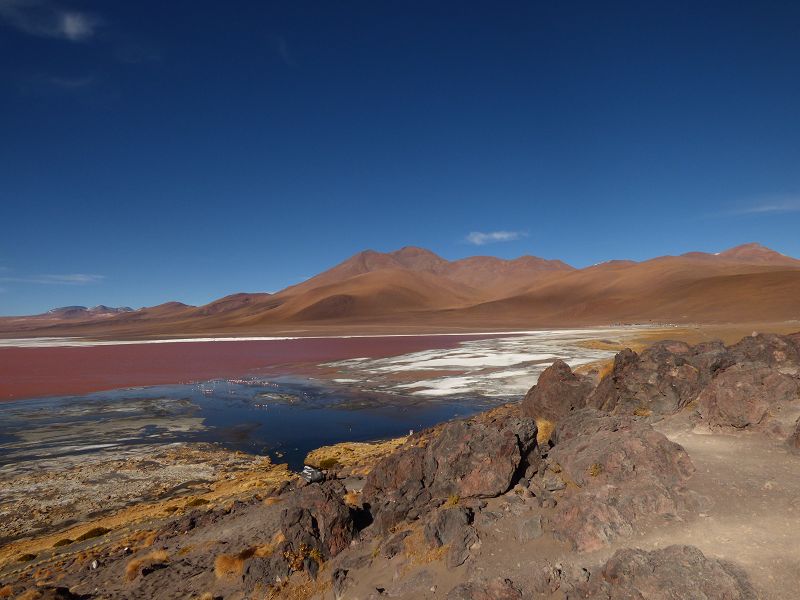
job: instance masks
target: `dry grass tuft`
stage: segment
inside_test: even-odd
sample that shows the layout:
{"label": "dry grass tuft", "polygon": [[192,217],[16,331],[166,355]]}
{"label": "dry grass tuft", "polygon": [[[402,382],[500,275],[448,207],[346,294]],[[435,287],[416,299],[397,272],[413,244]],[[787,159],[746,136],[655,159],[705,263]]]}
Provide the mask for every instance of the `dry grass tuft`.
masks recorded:
{"label": "dry grass tuft", "polygon": [[635,408],[633,412],[634,416],[644,417],[648,417],[652,415],[652,410],[644,406],[640,406]]}
{"label": "dry grass tuft", "polygon": [[83,541],[91,539],[105,535],[111,531],[110,529],[103,527],[95,527],[85,532],[76,538],[76,541]]}
{"label": "dry grass tuft", "polygon": [[18,596],[16,600],[37,600],[42,597],[41,591],[34,588],[30,588]]}
{"label": "dry grass tuft", "polygon": [[36,559],[37,555],[32,553],[25,553],[20,555],[16,558],[17,562],[29,562],[35,559]]}
{"label": "dry grass tuft", "polygon": [[283,502],[283,498],[277,497],[269,497],[265,499],[264,499],[263,503],[268,506],[274,505]]}
{"label": "dry grass tuft", "polygon": [[271,588],[266,600],[308,600],[321,597],[329,590],[332,584],[330,578],[319,577],[315,580],[311,580],[307,578],[302,581],[287,582],[282,585]]}
{"label": "dry grass tuft", "polygon": [[588,470],[588,474],[592,477],[596,477],[603,473],[603,466],[599,463],[593,463]]}
{"label": "dry grass tuft", "polygon": [[0,598],[8,598],[12,597],[14,593],[13,588],[9,585],[7,585],[1,588],[0,589]]}
{"label": "dry grass tuft", "polygon": [[439,547],[431,547],[425,539],[422,529],[416,529],[403,540],[405,554],[408,559],[408,567],[416,565],[423,565],[442,560],[449,548],[447,544]]}
{"label": "dry grass tuft", "polygon": [[186,507],[197,507],[209,504],[209,500],[201,497],[197,497],[187,502]]}
{"label": "dry grass tuft", "polygon": [[443,505],[444,508],[450,508],[454,507],[458,505],[460,501],[460,496],[455,494],[454,495],[450,495]]}
{"label": "dry grass tuft", "polygon": [[543,446],[549,443],[550,439],[555,428],[555,424],[549,420],[543,419],[536,419],[537,431],[537,443],[539,446]]}
{"label": "dry grass tuft", "polygon": [[605,362],[598,367],[598,379],[601,381],[613,372],[614,360],[610,360]]}
{"label": "dry grass tuft", "polygon": [[144,556],[130,560],[126,566],[125,573],[125,579],[128,581],[133,581],[139,575],[141,568],[150,565],[164,563],[168,561],[169,557],[167,552],[163,550],[154,551]]}
{"label": "dry grass tuft", "polygon": [[231,578],[243,575],[245,562],[255,555],[255,548],[248,548],[235,555],[220,554],[215,560],[215,567],[214,569],[215,575],[218,579]]}
{"label": "dry grass tuft", "polygon": [[58,540],[53,544],[53,548],[57,548],[69,545],[75,542],[71,539],[67,538],[63,538]]}
{"label": "dry grass tuft", "polygon": [[406,442],[407,436],[377,443],[365,443],[347,442],[319,448],[309,453],[305,459],[305,464],[323,470],[338,467],[351,467],[360,474],[366,475],[377,462],[394,451]]}
{"label": "dry grass tuft", "polygon": [[350,490],[343,496],[344,503],[348,506],[352,508],[359,508],[363,505],[360,500],[361,495],[358,491],[354,490]]}
{"label": "dry grass tuft", "polygon": [[244,566],[246,561],[253,557],[264,558],[271,556],[274,552],[276,547],[286,539],[282,532],[277,532],[270,543],[256,546],[245,549],[235,555],[220,554],[215,561],[215,576],[219,579],[229,578],[241,576],[244,570]]}

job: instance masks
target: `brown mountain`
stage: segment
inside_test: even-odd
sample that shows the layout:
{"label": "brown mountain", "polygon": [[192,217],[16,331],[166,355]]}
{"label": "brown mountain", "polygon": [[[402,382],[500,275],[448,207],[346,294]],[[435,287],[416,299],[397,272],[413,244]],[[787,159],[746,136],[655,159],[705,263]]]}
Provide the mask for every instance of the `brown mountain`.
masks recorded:
{"label": "brown mountain", "polygon": [[712,322],[800,320],[800,261],[756,244],[747,244],[715,254],[694,252],[678,256],[665,256],[642,262],[614,260],[578,270],[560,261],[524,256],[511,261],[482,255],[450,262],[423,248],[407,247],[391,253],[364,251],[318,275],[275,294],[236,293],[200,307],[171,303],[118,314],[86,315],[71,310],[68,317],[52,312],[45,315],[0,319],[0,335],[67,335],[130,336],[366,331],[507,328],[583,325],[623,322]]}

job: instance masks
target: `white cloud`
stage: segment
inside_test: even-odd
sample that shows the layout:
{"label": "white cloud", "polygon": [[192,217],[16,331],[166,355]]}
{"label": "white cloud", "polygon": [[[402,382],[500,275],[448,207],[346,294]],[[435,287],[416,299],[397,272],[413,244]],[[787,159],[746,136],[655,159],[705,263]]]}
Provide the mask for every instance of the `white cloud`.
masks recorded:
{"label": "white cloud", "polygon": [[776,214],[800,212],[800,197],[796,196],[773,196],[762,199],[749,206],[731,210],[724,214],[734,216],[743,215]]}
{"label": "white cloud", "polygon": [[102,275],[75,273],[77,274],[50,274],[20,277],[0,277],[0,282],[13,283],[23,283],[53,285],[82,285],[96,283],[104,279]]}
{"label": "white cloud", "polygon": [[466,237],[466,241],[471,244],[481,246],[489,243],[514,241],[526,236],[526,232],[516,231],[493,231],[491,232],[470,232]]}
{"label": "white cloud", "polygon": [[29,34],[44,37],[63,39],[76,42],[87,40],[94,36],[98,27],[102,24],[100,19],[88,13],[64,9],[48,0],[0,0],[0,18],[19,30]]}

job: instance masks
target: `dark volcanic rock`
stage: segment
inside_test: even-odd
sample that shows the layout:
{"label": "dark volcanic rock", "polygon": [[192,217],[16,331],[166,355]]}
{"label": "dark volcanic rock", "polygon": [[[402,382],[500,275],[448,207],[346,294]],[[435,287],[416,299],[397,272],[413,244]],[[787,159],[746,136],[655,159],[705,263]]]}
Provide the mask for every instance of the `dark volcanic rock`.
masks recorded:
{"label": "dark volcanic rock", "polygon": [[567,593],[566,599],[621,600],[626,599],[671,600],[681,598],[692,598],[707,600],[755,600],[757,596],[745,573],[734,565],[705,557],[700,550],[692,546],[676,545],[650,552],[636,549],[618,550],[597,573],[592,574],[588,582],[576,584],[574,592]]}
{"label": "dark volcanic rock", "polygon": [[446,600],[521,600],[523,596],[520,590],[516,588],[511,580],[507,579],[497,579],[488,583],[470,582],[461,584],[452,589],[448,594]]}
{"label": "dark volcanic rock", "polygon": [[446,563],[449,568],[453,568],[464,563],[469,556],[471,547],[478,541],[478,535],[472,524],[474,517],[473,511],[465,507],[454,507],[437,510],[425,527],[425,539],[435,547],[449,546]]}
{"label": "dark volcanic rock", "polygon": [[663,341],[655,344],[638,355],[628,348],[616,355],[612,372],[602,380],[587,401],[587,405],[617,414],[662,415],[674,414],[694,400],[699,392],[711,379],[713,365],[726,350],[721,342],[711,342],[692,347],[683,342]]}
{"label": "dark volcanic rock", "polygon": [[698,400],[698,408],[701,418],[710,426],[727,426],[737,428],[745,428],[766,424],[771,410],[779,410],[782,403],[797,400],[800,395],[800,381],[773,368],[759,367],[752,368],[737,364],[718,373],[711,382],[700,394]]}
{"label": "dark volcanic rock", "polygon": [[516,407],[504,407],[472,418],[445,424],[425,447],[420,443],[403,447],[379,463],[369,474],[363,492],[364,501],[370,506],[378,531],[385,532],[400,521],[417,519],[451,497],[463,499],[494,497],[506,492],[525,471],[536,443],[536,426],[533,419],[518,416]]}
{"label": "dark volcanic rock", "polygon": [[281,514],[281,528],[285,539],[268,558],[251,558],[244,569],[243,582],[249,590],[258,585],[271,585],[297,571],[302,570],[315,577],[321,562],[329,560],[348,547],[357,533],[351,509],[344,502],[345,486],[339,481],[328,481],[323,483],[307,485],[285,495],[287,503]]}
{"label": "dark volcanic rock", "polygon": [[722,368],[735,364],[750,364],[754,366],[767,367],[779,370],[780,372],[795,375],[800,374],[800,349],[791,337],[772,334],[757,334],[743,338],[737,343],[727,348],[724,358],[717,367]]}
{"label": "dark volcanic rock", "polygon": [[355,535],[356,530],[351,509],[344,503],[345,487],[341,482],[331,481],[320,484],[313,484],[302,488],[288,497],[288,506],[283,510],[281,518],[283,532],[286,538],[286,543],[294,547],[304,543],[308,546],[317,548],[326,560],[336,555],[349,546]]}
{"label": "dark volcanic rock", "polygon": [[544,480],[554,472],[567,484],[558,503],[556,513],[550,520],[550,525],[556,536],[569,541],[581,552],[600,548],[616,537],[633,534],[634,526],[649,519],[672,518],[694,508],[695,502],[682,486],[695,470],[688,455],[681,446],[670,441],[646,423],[633,417],[607,414],[587,407],[573,413],[556,428],[553,448],[548,459],[548,471],[540,475]]}
{"label": "dark volcanic rock", "polygon": [[576,375],[564,361],[557,360],[541,374],[536,385],[529,390],[521,404],[522,414],[535,419],[542,419],[553,422],[557,422],[574,410],[581,408],[586,405],[586,399],[592,391],[594,386],[590,378]]}

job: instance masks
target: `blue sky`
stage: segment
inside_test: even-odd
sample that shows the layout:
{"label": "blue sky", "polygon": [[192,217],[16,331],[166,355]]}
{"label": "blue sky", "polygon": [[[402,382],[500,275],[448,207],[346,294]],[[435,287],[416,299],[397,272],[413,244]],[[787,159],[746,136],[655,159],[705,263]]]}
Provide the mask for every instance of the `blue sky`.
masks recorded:
{"label": "blue sky", "polygon": [[0,0],[0,314],[28,314],[67,304],[149,305],[175,299],[196,305],[235,291],[274,291],[320,271],[365,248],[388,251],[406,245],[425,246],[450,259],[481,253],[509,257],[530,253],[583,266],[611,258],[639,259],[694,250],[714,251],[754,240],[800,257],[800,2],[273,2]]}

